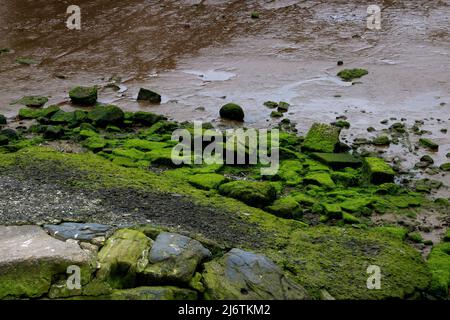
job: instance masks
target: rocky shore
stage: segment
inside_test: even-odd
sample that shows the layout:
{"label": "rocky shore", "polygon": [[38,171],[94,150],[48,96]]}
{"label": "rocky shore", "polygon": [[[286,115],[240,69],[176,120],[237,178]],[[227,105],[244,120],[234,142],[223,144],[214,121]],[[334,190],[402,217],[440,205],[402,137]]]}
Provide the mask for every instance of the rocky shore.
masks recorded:
{"label": "rocky shore", "polygon": [[[420,131],[420,124],[411,128],[399,121],[375,139],[360,140],[348,145],[341,141],[341,131],[351,125],[342,118],[333,123],[315,123],[305,136],[298,136],[294,125],[286,118],[278,122],[280,167],[275,176],[261,176],[260,165],[174,165],[170,153],[177,142],[171,140],[172,131],[181,128],[193,132],[193,123],[179,123],[150,112],[126,112],[117,106],[97,103],[97,88],[77,87],[70,91],[70,98],[77,107],[75,111],[64,110],[37,96],[25,97],[16,103],[25,105],[15,118],[0,117],[0,299],[36,298],[41,299],[380,299],[396,298],[426,299],[447,299],[450,280],[449,207],[448,187],[437,181],[408,175],[393,162],[387,161],[371,148],[388,143],[400,143],[405,135]],[[417,166],[418,170],[433,170],[440,175],[448,175],[448,164],[434,166],[431,152],[440,146],[422,137],[415,147],[431,151]],[[380,266],[383,283],[378,291],[366,288],[369,265]],[[67,288],[67,268],[74,265],[81,269],[81,288],[71,290]],[[221,110],[221,117],[242,121],[244,112],[233,103],[231,115]],[[288,103],[269,102],[265,105],[283,114],[290,108]]]}

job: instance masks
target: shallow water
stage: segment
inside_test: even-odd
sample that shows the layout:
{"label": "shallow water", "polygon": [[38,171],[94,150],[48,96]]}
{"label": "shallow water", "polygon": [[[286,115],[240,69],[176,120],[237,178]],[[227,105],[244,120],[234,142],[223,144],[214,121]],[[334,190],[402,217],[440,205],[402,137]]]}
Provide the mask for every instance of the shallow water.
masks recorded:
{"label": "shallow water", "polygon": [[[105,88],[100,93],[100,101],[117,104],[128,110],[147,110],[165,114],[174,119],[211,121],[217,125],[230,125],[218,119],[218,110],[224,103],[233,101],[242,105],[246,111],[245,126],[264,127],[276,124],[269,116],[271,110],[262,105],[265,100],[286,101],[292,105],[287,116],[294,122],[302,135],[314,121],[333,122],[337,116],[345,115],[353,126],[343,132],[343,139],[349,142],[357,136],[370,137],[365,128],[372,126],[379,130],[390,126],[380,124],[381,119],[406,118],[406,123],[412,125],[415,120],[426,120],[423,129],[432,131],[426,137],[435,139],[441,147],[433,156],[437,165],[447,161],[444,155],[450,151],[450,133],[444,134],[439,130],[450,127],[450,1],[379,1],[382,8],[382,30],[372,31],[366,28],[366,5],[356,1],[202,1],[161,1],[78,1],[82,14],[82,31],[70,31],[65,26],[67,3],[59,1],[27,0],[3,0],[0,9],[0,47],[8,47],[15,51],[0,56],[0,112],[14,117],[19,106],[9,104],[24,95],[38,94],[51,96],[50,103],[59,103],[68,108],[67,93],[73,85],[106,85],[112,76],[122,77],[120,92]],[[394,146],[386,151],[387,155],[404,157],[403,166],[408,170],[426,151],[421,149],[412,152],[406,148]],[[162,93],[163,102],[159,107],[134,101],[141,85]],[[362,67],[370,73],[352,85],[338,79],[335,73],[343,68]],[[16,65],[13,60],[20,56],[33,58],[38,64],[30,66]],[[432,178],[442,180],[450,185],[449,174]],[[249,14],[254,11],[260,12],[260,19],[251,19]],[[344,60],[344,67],[337,66],[337,60]],[[419,138],[411,135],[413,143]]]}

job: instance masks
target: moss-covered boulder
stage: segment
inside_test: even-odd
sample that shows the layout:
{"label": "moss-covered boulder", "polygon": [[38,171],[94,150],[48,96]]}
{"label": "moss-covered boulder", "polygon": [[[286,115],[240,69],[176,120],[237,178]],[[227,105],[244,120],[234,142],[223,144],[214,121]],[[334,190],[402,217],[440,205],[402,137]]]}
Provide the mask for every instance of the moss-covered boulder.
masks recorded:
{"label": "moss-covered boulder", "polygon": [[220,117],[225,119],[239,121],[243,121],[245,116],[242,107],[234,103],[228,103],[221,107],[220,112]]}
{"label": "moss-covered boulder", "polygon": [[61,138],[64,134],[64,128],[61,126],[55,126],[51,125],[46,127],[44,132],[43,135],[44,139],[53,140]]}
{"label": "moss-covered boulder", "polygon": [[289,111],[290,104],[286,102],[280,101],[282,102],[279,102],[277,110],[278,112],[285,113]]}
{"label": "moss-covered boulder", "polygon": [[312,153],[311,156],[321,162],[335,169],[340,169],[348,167],[352,167],[355,168],[361,166],[362,163],[361,160],[350,154],[346,153]]}
{"label": "moss-covered boulder", "polygon": [[86,283],[90,279],[91,273],[92,256],[83,251],[76,243],[63,242],[48,235],[44,230],[37,226],[0,226],[0,299],[5,298],[31,298],[40,297],[48,292],[52,284],[53,279],[61,275],[67,275],[67,268],[72,265],[80,267],[82,284]]}
{"label": "moss-covered boulder", "polygon": [[272,111],[270,115],[270,117],[275,118],[279,118],[283,117],[283,113],[282,113],[278,111]]}
{"label": "moss-covered boulder", "polygon": [[199,264],[205,259],[209,258],[211,255],[210,251],[207,249],[198,241],[185,236],[173,233],[162,232],[156,238],[148,255],[148,263],[144,269],[139,274],[140,283],[151,284],[157,283],[188,284],[193,276]]}
{"label": "moss-covered boulder", "polygon": [[145,287],[140,287],[129,289],[120,290],[116,290],[108,296],[101,297],[108,300],[197,300],[197,293],[192,290],[170,286],[152,287],[149,286]]}
{"label": "moss-covered boulder", "polygon": [[98,259],[100,264],[100,268],[97,273],[97,278],[107,282],[114,288],[129,288],[134,286],[139,263],[145,263],[147,259],[147,254],[151,246],[152,241],[141,232],[129,229],[120,229],[109,238],[98,254]]}
{"label": "moss-covered boulder", "polygon": [[283,273],[281,269],[265,256],[237,249],[233,249],[220,259],[214,260],[205,264],[203,276],[206,289],[204,296],[208,300],[302,300],[308,298],[306,291],[303,288],[292,281]]}
{"label": "moss-covered boulder", "polygon": [[304,177],[303,181],[306,185],[307,184],[317,185],[328,189],[332,189],[336,186],[330,175],[330,174],[323,172],[312,172],[314,173],[309,173]]}
{"label": "moss-covered boulder", "polygon": [[345,69],[338,72],[337,76],[341,78],[342,80],[347,81],[351,81],[354,79],[360,78],[363,76],[368,74],[368,71],[364,69],[356,68],[352,69]]}
{"label": "moss-covered boulder", "polygon": [[428,257],[428,265],[432,275],[432,279],[430,287],[430,292],[438,297],[447,298],[449,294],[450,278],[450,243],[446,242],[437,245],[433,247]]}
{"label": "moss-covered boulder", "polygon": [[124,112],[118,107],[114,105],[98,105],[88,113],[88,118],[97,126],[101,127],[105,127],[109,125],[122,125],[124,120]]}
{"label": "moss-covered boulder", "polygon": [[190,177],[189,178],[189,183],[195,187],[201,189],[205,190],[216,189],[222,184],[229,180],[222,175],[213,173],[206,173],[204,174],[197,174]]}
{"label": "moss-covered boulder", "polygon": [[1,114],[0,115],[0,126],[5,125],[7,124],[7,120],[5,116]]}
{"label": "moss-covered boulder", "polygon": [[81,86],[77,86],[69,91],[69,96],[74,104],[83,105],[94,105],[97,101],[97,87],[95,86],[89,87]]}
{"label": "moss-covered boulder", "polygon": [[161,103],[161,95],[153,91],[147,89],[141,88],[139,91],[137,99],[139,101],[147,101],[151,103]]}
{"label": "moss-covered boulder", "polygon": [[419,138],[419,144],[424,147],[434,151],[437,151],[439,149],[439,145],[435,142],[430,139],[425,138],[421,138],[420,140]]}
{"label": "moss-covered boulder", "polygon": [[298,202],[292,197],[285,197],[277,200],[270,206],[266,207],[266,210],[271,213],[279,217],[291,219],[297,217],[301,214],[302,211],[300,206]]}
{"label": "moss-covered boulder", "polygon": [[159,115],[149,112],[138,111],[140,112],[135,112],[132,116],[131,120],[132,118],[133,123],[141,125],[150,126],[158,122],[167,119],[163,116]]}
{"label": "moss-covered boulder", "polygon": [[19,110],[18,117],[20,119],[32,119],[45,118],[49,118],[59,111],[61,109],[57,106],[49,106],[49,107],[41,109],[37,109],[23,108]]}
{"label": "moss-covered boulder", "polygon": [[39,96],[25,96],[20,99],[14,102],[14,104],[19,104],[34,108],[39,108],[43,106],[48,102],[48,98],[47,97]]}
{"label": "moss-covered boulder", "polygon": [[247,181],[232,181],[234,182],[225,183],[219,187],[219,193],[225,196],[231,197],[240,200],[245,203],[252,206],[257,207],[264,207],[270,204],[276,198],[277,192],[276,188],[269,182]]}
{"label": "moss-covered boulder", "polygon": [[335,152],[340,142],[339,137],[341,129],[337,127],[326,124],[316,123],[311,127],[306,136],[303,144],[302,149],[310,151],[320,152],[325,153],[331,153]]}
{"label": "moss-covered boulder", "polygon": [[441,170],[446,171],[450,171],[450,163],[445,163],[441,165],[440,168]]}
{"label": "moss-covered boulder", "polygon": [[390,143],[391,142],[388,136],[386,135],[379,135],[372,140],[372,144],[376,146],[388,146]]}
{"label": "moss-covered boulder", "polygon": [[395,173],[393,170],[383,159],[374,157],[365,157],[364,160],[364,167],[365,173],[369,182],[375,184],[380,184],[394,181]]}

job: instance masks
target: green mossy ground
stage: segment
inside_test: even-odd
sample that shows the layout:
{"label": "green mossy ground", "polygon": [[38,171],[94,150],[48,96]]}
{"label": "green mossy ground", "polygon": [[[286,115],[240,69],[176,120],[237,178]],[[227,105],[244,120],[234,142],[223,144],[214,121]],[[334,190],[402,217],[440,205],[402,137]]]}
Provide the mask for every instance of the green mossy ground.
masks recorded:
{"label": "green mossy ground", "polygon": [[347,81],[351,81],[355,79],[360,78],[363,76],[368,74],[368,71],[364,69],[354,68],[356,69],[345,69],[341,71],[337,74],[342,80]]}
{"label": "green mossy ground", "polygon": [[[58,166],[67,171],[83,172],[83,179],[67,179],[61,183],[85,190],[114,189],[122,188],[171,194],[176,193],[188,196],[198,204],[223,210],[247,223],[254,225],[264,242],[264,246],[242,243],[243,248],[264,253],[291,273],[300,284],[306,287],[313,297],[320,298],[320,289],[326,289],[334,298],[367,299],[408,297],[426,290],[431,280],[431,276],[420,254],[403,241],[407,234],[395,227],[374,228],[369,218],[373,214],[410,212],[433,204],[420,194],[391,183],[377,184],[381,182],[372,176],[379,172],[393,177],[394,173],[388,164],[379,158],[362,158],[365,166],[361,168],[359,158],[348,154],[334,153],[339,142],[339,128],[326,125],[314,125],[305,140],[283,131],[280,138],[281,163],[279,173],[268,180],[260,176],[259,166],[233,166],[211,165],[175,167],[172,162],[171,153],[174,142],[170,140],[171,130],[183,125],[167,121],[151,113],[121,114],[115,109],[107,112],[101,123],[89,112],[81,123],[74,125],[72,116],[61,122],[64,132],[63,140],[86,147],[90,152],[75,154],[66,154],[33,145],[44,142],[43,133],[21,132],[17,141],[0,148],[0,170],[20,164],[23,168],[38,163],[42,166]],[[372,264],[380,266],[384,275],[382,289],[373,291],[366,288],[366,268]],[[37,119],[49,117],[26,110],[21,116]],[[109,125],[120,123],[120,132],[103,130]],[[151,167],[164,168],[157,173],[150,171]],[[307,150],[322,152],[321,156],[310,154]],[[57,114],[58,110],[52,108],[51,115]]]}

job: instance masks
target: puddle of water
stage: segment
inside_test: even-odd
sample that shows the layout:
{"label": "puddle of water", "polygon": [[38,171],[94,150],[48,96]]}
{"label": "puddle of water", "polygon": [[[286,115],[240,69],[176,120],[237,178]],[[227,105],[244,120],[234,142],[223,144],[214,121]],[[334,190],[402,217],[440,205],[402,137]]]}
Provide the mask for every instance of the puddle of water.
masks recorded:
{"label": "puddle of water", "polygon": [[187,70],[183,72],[187,74],[195,75],[200,79],[203,81],[207,82],[220,81],[226,81],[236,77],[236,74],[229,72],[217,70],[198,71],[196,70]]}

